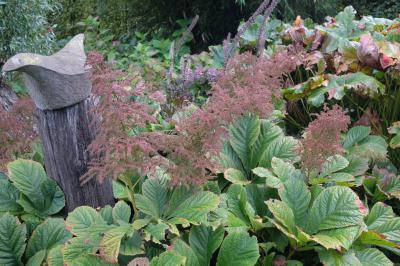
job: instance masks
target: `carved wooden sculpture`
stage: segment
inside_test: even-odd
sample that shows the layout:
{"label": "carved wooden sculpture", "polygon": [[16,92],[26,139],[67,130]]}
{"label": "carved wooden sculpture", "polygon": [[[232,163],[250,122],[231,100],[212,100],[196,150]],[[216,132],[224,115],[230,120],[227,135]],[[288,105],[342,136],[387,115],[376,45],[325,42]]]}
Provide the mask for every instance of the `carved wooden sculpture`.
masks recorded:
{"label": "carved wooden sculpture", "polygon": [[89,77],[89,73],[85,67],[86,56],[84,50],[83,42],[84,38],[83,34],[79,34],[72,39],[63,49],[51,56],[45,56],[28,53],[18,54],[8,60],[3,67],[3,72],[18,71],[23,73],[25,84],[37,107],[39,133],[43,144],[46,170],[50,177],[57,182],[65,194],[67,211],[71,211],[78,206],[85,205],[96,207],[114,203],[111,181],[107,180],[100,184],[94,179],[82,186],[80,185],[79,178],[86,172],[89,159],[86,149],[94,138],[95,131],[91,124],[90,109],[93,105],[93,100],[90,96],[91,90],[91,83]]}

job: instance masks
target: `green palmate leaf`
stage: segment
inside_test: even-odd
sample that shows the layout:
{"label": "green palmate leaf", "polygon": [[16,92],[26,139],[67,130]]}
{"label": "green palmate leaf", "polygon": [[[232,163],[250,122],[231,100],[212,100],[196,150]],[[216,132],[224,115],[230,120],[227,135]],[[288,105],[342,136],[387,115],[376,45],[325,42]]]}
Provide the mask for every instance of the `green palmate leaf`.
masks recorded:
{"label": "green palmate leaf", "polygon": [[63,245],[58,245],[50,250],[48,253],[46,263],[47,261],[48,266],[64,266],[63,260],[63,256],[62,251]]}
{"label": "green palmate leaf", "polygon": [[38,252],[34,255],[35,256],[30,257],[26,265],[27,266],[41,266],[46,256],[46,250],[42,250]]}
{"label": "green palmate leaf", "polygon": [[9,265],[22,265],[21,258],[24,252],[25,248],[26,233],[26,229],[25,225],[21,224],[17,218],[7,213],[0,217],[0,265],[8,266]]}
{"label": "green palmate leaf", "polygon": [[77,208],[72,212],[68,216],[66,220],[66,228],[70,231],[75,235],[83,235],[92,233],[91,228],[99,224],[106,225],[106,223],[98,212],[94,209],[88,206],[82,206]]}
{"label": "green palmate leaf", "polygon": [[340,155],[335,155],[328,158],[327,159],[322,166],[322,170],[320,174],[321,177],[325,177],[334,173],[341,170],[345,169],[349,164],[348,160],[342,156]]}
{"label": "green palmate leaf", "polygon": [[365,222],[368,227],[368,229],[372,230],[386,222],[395,217],[395,215],[391,207],[384,204],[380,202],[377,202],[372,208],[368,216],[366,217]]}
{"label": "green palmate leaf", "polygon": [[362,32],[355,21],[354,21],[356,13],[357,13],[353,7],[349,6],[341,12],[335,17],[336,21],[335,27],[317,27],[317,29],[327,33],[328,37],[323,44],[322,51],[326,53],[330,53],[338,49],[340,51],[348,44],[350,39],[360,36]]}
{"label": "green palmate leaf", "polygon": [[323,264],[324,265],[346,266],[364,266],[356,256],[354,251],[352,250],[349,251],[343,254],[333,250],[322,250],[322,249],[318,251],[318,252],[320,260]]}
{"label": "green palmate leaf", "polygon": [[375,248],[366,248],[368,249],[358,250],[355,251],[355,255],[361,263],[361,265],[366,266],[378,266],[376,265],[383,266],[390,266],[394,265],[385,255],[384,253],[383,253],[379,250]]}
{"label": "green palmate leaf", "polygon": [[191,231],[189,235],[189,242],[191,247],[195,253],[198,259],[200,265],[209,265],[212,256],[214,252],[218,249],[222,242],[224,235],[224,230],[222,227],[218,227],[215,231],[210,227],[207,227],[203,225],[194,226]]}
{"label": "green palmate leaf", "polygon": [[122,239],[131,229],[132,228],[128,225],[129,226],[120,226],[112,229],[106,232],[100,243],[100,251],[101,257],[105,260],[109,262],[114,263],[118,262],[118,257],[121,243]]}
{"label": "green palmate leaf", "polygon": [[37,227],[33,232],[28,242],[26,253],[26,257],[31,257],[40,251],[44,250],[47,251],[58,245],[63,244],[72,237],[72,234],[66,230],[63,219],[57,218],[49,218]]}
{"label": "green palmate leaf", "polygon": [[226,170],[225,169],[224,175],[225,179],[226,179],[232,183],[235,184],[245,185],[250,183],[252,181],[247,180],[247,179],[243,172],[236,169],[230,168]]}
{"label": "green palmate leaf", "polygon": [[261,121],[257,118],[253,116],[246,116],[236,121],[230,128],[229,131],[230,135],[230,139],[229,141],[233,149],[241,160],[245,168],[248,169],[251,167],[250,157],[252,145],[256,142],[259,136],[260,132],[260,127]]}
{"label": "green palmate leaf", "polygon": [[121,224],[125,223],[129,223],[130,218],[131,214],[131,209],[128,204],[124,201],[119,201],[114,207],[112,211],[112,215],[114,223]]}
{"label": "green palmate leaf", "polygon": [[295,161],[297,157],[297,153],[296,151],[298,147],[299,143],[295,138],[289,137],[283,136],[285,137],[280,137],[274,140],[270,143],[268,147],[265,151],[262,157],[260,162],[260,166],[267,167],[271,167],[271,162],[274,157],[282,159],[286,159],[288,160]]}
{"label": "green palmate leaf", "polygon": [[335,187],[330,187],[321,192],[315,200],[311,208],[308,223],[307,232],[313,234],[321,230],[333,229],[363,224],[363,216],[357,204],[359,200],[356,194],[350,189],[346,187],[333,186]]}
{"label": "green palmate leaf", "polygon": [[0,179],[0,214],[3,213],[8,212],[12,214],[18,214],[22,212],[23,210],[22,208],[17,202],[20,196],[20,192],[7,180],[9,179]]}
{"label": "green palmate leaf", "polygon": [[43,217],[57,213],[65,206],[65,199],[61,190],[54,181],[48,178],[42,166],[36,162],[28,160],[19,159],[8,164],[9,176],[14,185],[22,194],[18,202],[23,207],[26,212],[34,214]]}
{"label": "green palmate leaf", "polygon": [[327,249],[333,249],[340,250],[343,248],[347,250],[351,247],[354,241],[361,235],[362,229],[360,226],[350,226],[347,227],[322,231],[311,237],[312,240],[318,243]]}
{"label": "green palmate leaf", "polygon": [[339,76],[335,75],[328,75],[328,82],[321,83],[319,87],[299,93],[295,90],[288,91],[289,95],[287,97],[294,99],[298,99],[305,96],[303,95],[308,95],[308,102],[312,105],[318,107],[324,103],[325,99],[325,95],[329,93],[330,96],[337,100],[341,100],[345,95],[347,90],[352,89],[361,90],[364,94],[368,94],[373,96],[380,92],[384,91],[384,85],[377,80],[373,77],[365,74],[361,72],[356,72],[358,73],[353,73]]}
{"label": "green palmate leaf", "polygon": [[281,199],[293,212],[296,224],[302,227],[306,221],[307,212],[309,208],[309,206],[311,199],[311,194],[306,185],[304,181],[294,177],[287,179],[284,184],[283,188],[279,189],[279,195]]}
{"label": "green palmate leaf", "polygon": [[195,253],[193,249],[181,239],[177,239],[173,244],[173,250],[178,254],[185,257],[186,258],[186,262],[185,266],[194,266],[207,265],[205,264],[200,264],[198,258]]}
{"label": "green palmate leaf", "polygon": [[275,200],[270,200],[266,202],[266,203],[269,209],[272,213],[273,214],[275,219],[280,223],[287,229],[289,233],[293,234],[295,237],[297,234],[297,229],[296,227],[294,214],[292,209],[285,203],[281,201]]}
{"label": "green palmate leaf", "polygon": [[370,127],[362,126],[356,126],[352,128],[351,128],[346,135],[346,136],[343,143],[343,147],[346,149],[347,149],[359,143],[371,134],[371,129]]}
{"label": "green palmate leaf", "polygon": [[228,265],[233,266],[248,266],[255,265],[259,257],[259,251],[256,236],[250,237],[247,232],[231,232],[225,239],[222,244],[218,255],[217,262],[217,266],[224,266]]}
{"label": "green palmate leaf", "polygon": [[188,222],[193,223],[199,223],[204,221],[206,214],[211,211],[216,209],[220,201],[219,197],[212,192],[202,191],[190,197],[184,201],[169,215],[168,219],[173,220],[171,221],[177,222],[182,219]]}
{"label": "green palmate leaf", "polygon": [[389,220],[383,223],[378,226],[374,227],[374,231],[383,235],[388,240],[398,243],[400,242],[400,217],[396,217]]}
{"label": "green palmate leaf", "polygon": [[144,182],[142,190],[143,190],[143,194],[135,194],[136,203],[139,210],[146,214],[147,214],[155,218],[159,218],[162,216],[167,199],[167,190],[163,182],[157,178],[153,179],[149,179]]}

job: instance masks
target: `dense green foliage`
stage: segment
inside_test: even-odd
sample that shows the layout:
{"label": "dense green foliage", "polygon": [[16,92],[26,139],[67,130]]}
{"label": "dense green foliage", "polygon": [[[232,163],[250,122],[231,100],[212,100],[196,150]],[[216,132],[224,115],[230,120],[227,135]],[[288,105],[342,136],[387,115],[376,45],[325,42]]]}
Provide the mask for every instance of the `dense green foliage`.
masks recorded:
{"label": "dense green foliage", "polygon": [[[162,34],[163,37],[167,36],[183,25],[176,21],[193,18],[196,14],[200,16],[200,21],[194,31],[194,40],[191,45],[197,50],[204,49],[209,45],[219,43],[226,37],[228,32],[235,33],[238,25],[244,18],[248,18],[262,1],[258,0],[231,0],[205,1],[201,0],[191,1],[184,0],[176,1],[159,1],[147,0],[143,1],[113,0],[80,0],[76,1],[64,0],[60,1],[63,8],[51,18],[52,23],[57,25],[57,30],[60,36],[70,36],[80,32],[81,28],[77,24],[89,16],[98,17],[102,28],[109,29],[116,38],[121,39],[128,38],[136,31]],[[354,5],[361,14],[370,14],[376,17],[387,17],[392,18],[396,17],[400,7],[396,0],[386,1],[365,1],[343,0],[316,1],[312,0],[281,0],[274,14],[277,18],[290,21],[299,15],[321,23],[326,16],[335,14],[339,10],[347,5]]]}
{"label": "dense green foliage", "polygon": [[48,13],[55,12],[58,6],[54,0],[34,0],[30,1],[8,0],[6,1],[0,1],[0,62],[5,60],[13,54],[21,52],[35,52],[49,54],[54,46],[54,34],[47,21]]}

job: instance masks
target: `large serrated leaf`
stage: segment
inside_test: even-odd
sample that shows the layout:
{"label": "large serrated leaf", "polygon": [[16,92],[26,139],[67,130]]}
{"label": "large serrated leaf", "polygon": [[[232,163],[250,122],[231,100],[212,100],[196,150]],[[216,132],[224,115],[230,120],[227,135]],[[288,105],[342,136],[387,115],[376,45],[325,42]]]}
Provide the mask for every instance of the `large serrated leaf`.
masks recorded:
{"label": "large serrated leaf", "polygon": [[292,137],[288,137],[284,136],[276,139],[271,142],[268,147],[265,151],[262,157],[260,162],[260,166],[267,167],[271,167],[271,164],[272,158],[276,157],[277,158],[291,160],[295,160],[298,154],[297,153],[297,149],[299,144],[297,140]]}
{"label": "large serrated leaf", "polygon": [[96,224],[107,225],[99,213],[94,209],[88,206],[82,206],[77,208],[72,212],[68,216],[66,220],[66,228],[75,235],[83,235],[93,233],[89,229]]}
{"label": "large serrated leaf", "polygon": [[185,266],[197,266],[206,265],[204,264],[200,264],[198,258],[195,253],[193,249],[181,239],[177,239],[173,244],[173,250],[178,254],[185,257],[186,258],[186,262]]}
{"label": "large serrated leaf", "polygon": [[345,169],[349,165],[349,161],[347,159],[340,155],[335,155],[325,159],[327,160],[323,163],[322,168],[320,175],[320,177],[325,177],[334,173],[341,170]]}
{"label": "large serrated leaf", "polygon": [[194,251],[199,261],[200,265],[209,265],[212,256],[214,252],[218,249],[222,242],[224,235],[224,230],[222,227],[218,227],[215,231],[210,227],[207,227],[203,225],[198,226],[194,226],[191,231],[189,235],[189,240],[190,246]]}
{"label": "large serrated leaf", "polygon": [[139,210],[146,214],[147,214],[157,219],[161,217],[164,211],[165,204],[167,203],[167,190],[164,184],[160,180],[155,178],[156,179],[149,179],[144,182],[142,190],[143,190],[143,195],[135,194],[136,203]]}
{"label": "large serrated leaf", "polygon": [[229,141],[233,149],[241,160],[245,168],[248,169],[251,167],[251,153],[250,153],[252,145],[256,142],[259,136],[260,132],[260,127],[261,121],[254,116],[246,116],[240,119],[239,119],[230,127],[229,131],[230,135],[230,139]]}
{"label": "large serrated leaf", "polygon": [[27,263],[26,262],[26,266],[41,266],[46,256],[46,250],[42,250],[38,252],[34,255],[35,256],[30,257]]}
{"label": "large serrated leaf", "polygon": [[48,253],[46,263],[47,261],[48,266],[64,266],[63,260],[63,256],[62,251],[63,245],[58,245],[51,249]]}
{"label": "large serrated leaf", "polygon": [[114,207],[112,211],[112,215],[114,223],[118,224],[129,223],[130,218],[131,214],[131,209],[128,204],[124,201],[119,201]]}
{"label": "large serrated leaf", "polygon": [[25,225],[21,224],[17,218],[7,213],[0,217],[0,265],[8,266],[21,265],[21,258],[24,252],[25,248],[26,233],[26,229]]}
{"label": "large serrated leaf", "polygon": [[227,266],[225,265],[234,266],[250,266],[255,265],[259,257],[259,252],[257,240],[256,236],[250,237],[247,232],[231,232],[225,239],[222,244],[218,255],[217,262],[217,266]]}
{"label": "large serrated leaf", "polygon": [[82,237],[81,236],[70,239],[65,245],[62,251],[64,264],[68,266],[82,265],[81,260],[87,256],[96,254],[100,245],[101,237],[98,235],[96,236],[94,235]]}
{"label": "large serrated leaf", "polygon": [[257,166],[261,159],[265,151],[271,142],[276,139],[283,135],[283,133],[282,129],[278,126],[267,120],[261,120],[261,129],[259,137],[255,143],[254,146],[251,161],[252,162],[251,167],[253,168]]}
{"label": "large serrated leaf", "polygon": [[307,232],[313,234],[321,230],[333,229],[363,224],[363,216],[357,204],[358,200],[359,200],[356,194],[350,189],[346,187],[333,186],[328,188],[321,192],[315,200],[311,208],[308,221]]}
{"label": "large serrated leaf", "polygon": [[118,257],[122,238],[131,230],[131,228],[128,224],[128,226],[120,226],[112,229],[106,232],[105,233],[100,243],[100,254],[103,259],[109,262],[114,263],[118,262]]}
{"label": "large serrated leaf", "polygon": [[400,217],[396,217],[386,221],[378,226],[374,227],[374,231],[383,235],[388,240],[398,243],[400,242]]}
{"label": "large serrated leaf", "polygon": [[347,149],[353,146],[358,143],[359,143],[364,139],[371,133],[371,129],[370,127],[362,126],[354,126],[356,127],[352,127],[347,133],[343,143],[343,147],[346,149]]}
{"label": "large serrated leaf", "polygon": [[284,184],[283,188],[279,189],[279,195],[281,199],[286,205],[290,207],[293,212],[296,224],[302,227],[306,221],[307,211],[308,213],[309,206],[311,199],[311,194],[306,185],[304,181],[291,176]]}
{"label": "large serrated leaf", "polygon": [[38,163],[30,160],[19,159],[8,164],[9,176],[14,185],[22,194],[18,202],[23,207],[26,212],[34,214],[38,216],[45,217],[57,213],[64,207],[65,203],[64,195],[61,190],[55,182],[48,178],[42,166]]}
{"label": "large serrated leaf", "polygon": [[243,172],[236,169],[230,168],[225,170],[224,175],[225,179],[226,179],[232,183],[235,184],[245,185],[250,183],[251,181],[247,179]]}
{"label": "large serrated leaf", "polygon": [[269,187],[275,188],[279,188],[283,185],[282,181],[267,169],[262,167],[258,167],[251,170],[256,175],[260,177],[265,178],[265,184]]}
{"label": "large serrated leaf", "polygon": [[167,252],[163,252],[159,257],[153,258],[151,262],[150,261],[150,266],[184,266],[186,263],[186,257],[182,256],[178,254],[174,251],[165,251]]}
{"label": "large serrated leaf", "polygon": [[46,250],[47,251],[58,245],[63,244],[72,237],[72,234],[66,230],[64,220],[59,218],[49,218],[38,226],[33,232],[28,242],[26,253],[26,257],[30,257],[34,255],[38,252],[42,250]]}
{"label": "large serrated leaf", "polygon": [[23,209],[17,202],[20,196],[20,192],[6,179],[0,179],[0,213],[3,213],[8,212],[12,214],[20,214],[23,210]]}
{"label": "large serrated leaf", "polygon": [[356,256],[354,251],[351,250],[343,254],[333,250],[320,249],[318,252],[320,260],[321,261],[323,265],[346,266],[363,266]]}
{"label": "large serrated leaf", "polygon": [[347,227],[335,229],[325,230],[312,236],[312,240],[318,243],[327,249],[333,249],[340,250],[343,248],[347,250],[351,247],[353,243],[358,237],[361,233],[362,230],[360,226],[351,226]]}
{"label": "large serrated leaf", "polygon": [[385,160],[387,156],[387,148],[388,146],[385,140],[380,136],[372,136],[370,135],[364,139],[357,145],[353,146],[348,149],[348,152],[353,155],[374,160]]}
{"label": "large serrated leaf", "polygon": [[216,209],[220,201],[219,197],[212,192],[202,191],[190,197],[181,203],[176,209],[176,210],[169,215],[168,219],[183,219],[189,222],[194,223],[199,223],[204,221],[206,214],[211,211]]}
{"label": "large serrated leaf", "polygon": [[293,234],[295,237],[297,234],[297,229],[296,227],[294,214],[292,210],[288,205],[281,201],[277,200],[270,200],[266,202],[266,203],[269,209],[273,214],[275,219],[280,223],[287,229],[289,233]]}
{"label": "large serrated leaf", "polygon": [[356,249],[355,254],[356,256],[363,266],[378,266],[376,265],[383,266],[393,266],[394,264],[386,257],[384,253],[383,253],[379,250],[375,248],[368,248],[358,251]]}
{"label": "large serrated leaf", "polygon": [[229,142],[224,142],[219,158],[222,166],[226,169],[228,168],[232,168],[244,171],[244,169],[241,160],[233,149]]}
{"label": "large serrated leaf", "polygon": [[283,182],[287,180],[290,177],[297,175],[295,167],[290,163],[286,162],[283,160],[279,158],[275,157],[273,157],[271,161],[271,167],[275,175],[279,177],[279,179]]}
{"label": "large serrated leaf", "polygon": [[387,221],[395,217],[395,215],[391,207],[384,204],[380,202],[377,202],[372,208],[368,216],[367,216],[365,221],[369,229],[375,229],[376,227],[381,225]]}

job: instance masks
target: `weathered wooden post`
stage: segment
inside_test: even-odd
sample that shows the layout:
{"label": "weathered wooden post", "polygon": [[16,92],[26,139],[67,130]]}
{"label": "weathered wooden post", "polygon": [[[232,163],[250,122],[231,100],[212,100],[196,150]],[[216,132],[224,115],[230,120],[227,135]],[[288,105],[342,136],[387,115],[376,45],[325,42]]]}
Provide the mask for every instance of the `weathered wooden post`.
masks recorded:
{"label": "weathered wooden post", "polygon": [[8,60],[3,67],[3,72],[18,71],[23,73],[25,84],[37,108],[39,134],[43,144],[46,170],[49,176],[57,182],[65,194],[66,200],[66,210],[70,212],[75,208],[82,205],[97,207],[114,203],[111,180],[105,180],[101,185],[95,178],[81,187],[79,179],[87,170],[89,158],[86,149],[95,136],[95,130],[91,123],[90,109],[94,103],[91,93],[91,84],[88,71],[85,67],[86,57],[83,42],[85,35],[81,34],[74,37],[63,49],[51,56],[45,56],[28,53],[18,54]]}

